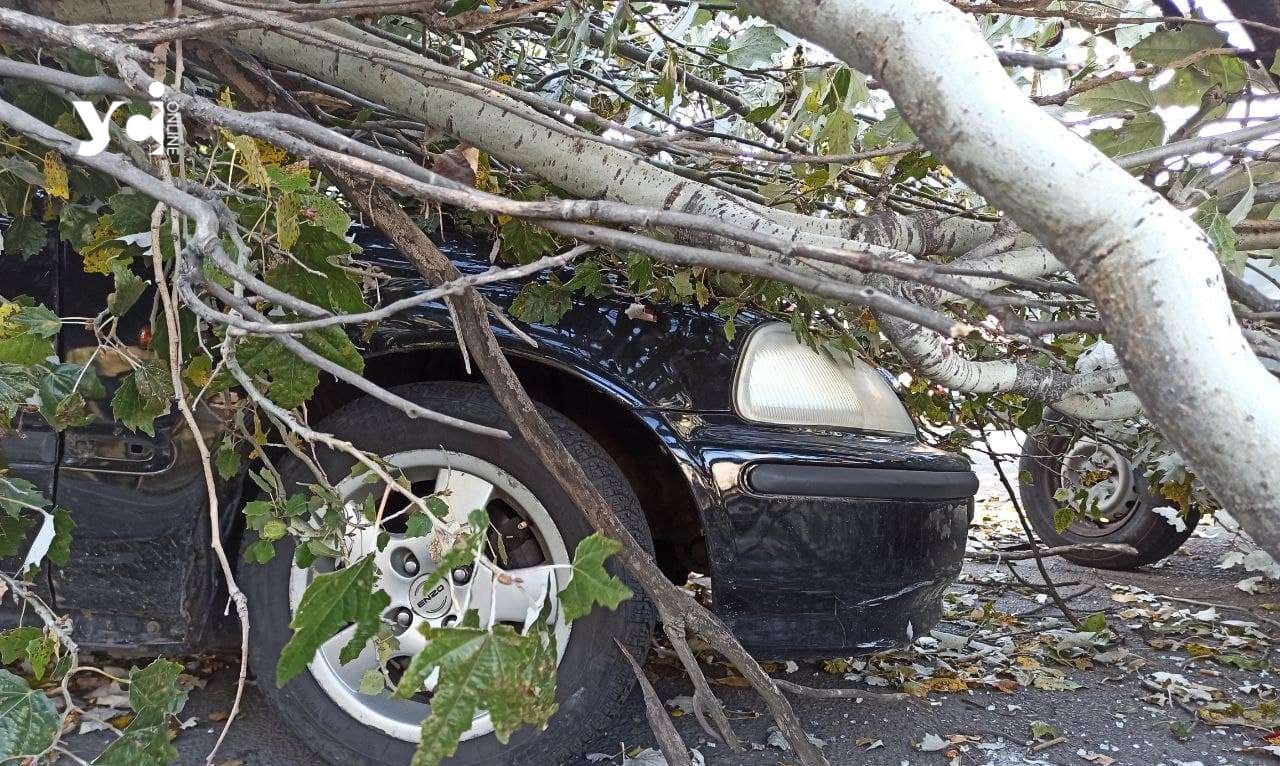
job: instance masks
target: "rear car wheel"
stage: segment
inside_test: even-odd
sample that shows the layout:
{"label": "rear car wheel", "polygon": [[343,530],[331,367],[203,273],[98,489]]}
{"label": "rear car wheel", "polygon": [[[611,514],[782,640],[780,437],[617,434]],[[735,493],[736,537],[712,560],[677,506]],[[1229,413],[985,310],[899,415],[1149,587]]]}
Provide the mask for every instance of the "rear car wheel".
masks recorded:
{"label": "rear car wheel", "polygon": [[[360,553],[375,552],[381,586],[393,599],[385,617],[401,644],[392,657],[380,656],[372,644],[345,666],[336,657],[348,638],[346,630],[322,646],[307,670],[279,689],[274,682],[278,654],[289,638],[291,613],[313,575],[334,563],[322,558],[306,569],[294,566],[292,546],[278,544],[275,559],[260,567],[247,564],[241,578],[251,609],[251,664],[263,692],[296,735],[332,764],[407,764],[418,740],[419,724],[430,713],[431,679],[413,699],[399,700],[387,693],[361,694],[359,681],[368,670],[382,667],[393,683],[425,641],[417,629],[424,624],[449,625],[468,607],[521,628],[538,614],[532,603],[541,596],[513,583],[547,582],[564,574],[553,566],[570,562],[577,543],[593,530],[520,439],[498,440],[410,418],[375,400],[365,398],[345,406],[320,422],[319,428],[385,457],[403,473],[420,496],[436,491],[461,518],[477,507],[489,512],[491,545],[506,557],[499,565],[514,577],[499,577],[482,568],[456,572],[428,592],[422,588],[434,564],[427,538],[409,538],[393,519],[382,528],[390,540],[379,551],[376,531],[361,532],[351,543]],[[504,746],[497,741],[486,713],[478,714],[449,764],[557,764],[577,755],[611,726],[635,680],[613,644],[616,637],[638,658],[646,653],[653,626],[653,609],[631,577],[612,561],[609,566],[637,595],[614,611],[599,609],[569,625],[555,625],[560,662],[557,677],[558,711],[544,732],[524,727]],[[539,409],[639,541],[651,546],[649,532],[637,499],[615,464],[594,440],[557,412]],[[398,394],[427,408],[486,425],[513,428],[486,388],[466,383],[428,383],[397,388]],[[357,502],[382,488],[356,477],[336,484],[344,499]],[[321,466],[331,478],[348,476],[352,459],[328,451],[320,456]],[[280,464],[286,481],[299,485],[314,479],[300,463],[290,460]]]}
{"label": "rear car wheel", "polygon": [[[1050,546],[1102,543],[1128,544],[1137,550],[1136,554],[1104,552],[1078,552],[1065,555],[1068,560],[1084,566],[1111,569],[1129,569],[1159,561],[1176,551],[1191,534],[1199,519],[1198,512],[1184,518],[1185,528],[1181,531],[1153,509],[1169,504],[1150,490],[1140,472],[1134,469],[1128,458],[1112,446],[1077,434],[1061,433],[1051,426],[1027,437],[1019,466],[1024,479],[1019,493],[1031,524],[1042,541]],[[1062,487],[1085,487],[1101,478],[1106,480],[1105,491],[1099,494],[1097,518],[1078,517],[1062,532],[1057,531],[1055,516],[1062,503],[1053,496]]]}

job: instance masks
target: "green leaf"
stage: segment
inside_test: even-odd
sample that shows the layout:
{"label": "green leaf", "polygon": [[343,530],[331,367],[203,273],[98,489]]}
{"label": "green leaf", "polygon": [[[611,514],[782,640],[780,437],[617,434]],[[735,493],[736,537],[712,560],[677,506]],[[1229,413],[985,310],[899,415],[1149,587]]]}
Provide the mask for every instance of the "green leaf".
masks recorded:
{"label": "green leaf", "polygon": [[1251,672],[1258,672],[1266,669],[1268,665],[1265,661],[1248,657],[1240,654],[1229,654],[1216,657],[1214,660],[1220,664]]}
{"label": "green leaf", "polygon": [[54,124],[63,113],[70,113],[71,107],[68,101],[42,85],[22,83],[6,86],[7,94],[6,98],[16,106],[50,125]]}
{"label": "green leaf", "polygon": [[25,650],[28,661],[32,668],[33,676],[36,681],[43,680],[46,669],[53,658],[57,645],[57,639],[50,636],[42,635],[32,639],[27,645]]}
{"label": "green leaf", "polygon": [[49,424],[58,430],[87,424],[93,421],[94,415],[88,409],[88,401],[105,397],[105,389],[93,368],[71,363],[62,363],[53,368],[40,382],[38,393],[41,413]]}
{"label": "green leaf", "polygon": [[69,511],[63,508],[56,508],[53,514],[54,536],[46,555],[49,561],[59,566],[66,566],[69,561],[72,538],[72,531],[76,525]]}
{"label": "green leaf", "polygon": [[42,509],[47,508],[49,502],[38,488],[31,482],[25,479],[0,476],[0,509],[11,517],[17,517],[25,510],[32,508]]}
{"label": "green leaf", "polygon": [[0,516],[0,559],[16,555],[26,547],[27,533],[33,523],[32,519],[28,516],[24,516],[16,518],[8,516]]}
{"label": "green leaf", "polygon": [[746,121],[752,124],[761,124],[773,117],[783,105],[783,101],[780,100],[772,104],[757,107],[749,111],[744,117]]}
{"label": "green leaf", "polygon": [[726,53],[726,61],[735,67],[750,68],[759,65],[771,65],[773,55],[787,49],[787,44],[779,35],[774,27],[766,25],[755,25],[747,28],[731,43]]}
{"label": "green leaf", "polygon": [[429,534],[434,525],[430,514],[420,511],[415,510],[408,516],[405,533],[406,537],[413,538],[425,537]]}
{"label": "green leaf", "polygon": [[0,341],[0,363],[6,363],[26,366],[36,364],[43,361],[54,354],[53,344],[48,340],[32,333],[25,333],[20,335]]}
{"label": "green leaf", "polygon": [[572,294],[553,276],[545,283],[528,283],[521,290],[512,303],[510,309],[511,315],[523,322],[533,324],[556,325],[572,307]]}
{"label": "green leaf", "polygon": [[1109,156],[1114,157],[1132,153],[1161,145],[1165,137],[1165,125],[1160,116],[1154,112],[1146,112],[1136,116],[1120,127],[1097,130],[1089,133],[1088,138],[1100,151]]}
{"label": "green leaf", "polygon": [[589,297],[598,298],[603,297],[609,293],[605,276],[598,264],[588,261],[575,265],[574,275],[565,285],[566,289]]}
{"label": "green leaf", "polygon": [[295,259],[284,260],[266,273],[266,281],[272,286],[336,313],[355,313],[367,310],[359,283],[338,264],[358,249],[342,237],[315,225],[301,224],[292,251]]}
{"label": "green leaf", "polygon": [[459,15],[466,12],[474,10],[480,6],[481,0],[456,0],[449,8],[446,13],[447,18]]}
{"label": "green leaf", "polygon": [[621,550],[621,544],[598,533],[594,533],[580,542],[575,550],[570,581],[560,593],[560,602],[566,622],[572,621],[589,613],[596,603],[611,610],[632,597],[633,593],[619,578],[605,570],[604,563],[607,558]]}
{"label": "green leaf", "polygon": [[1221,213],[1216,198],[1205,201],[1195,212],[1195,221],[1203,230],[1224,269],[1237,276],[1243,272],[1247,256],[1237,251],[1236,245],[1238,236],[1226,216]]}
{"label": "green leaf", "polygon": [[364,360],[362,354],[341,327],[329,327],[319,330],[315,330],[304,333],[301,342],[313,351],[353,372],[362,373],[364,369]]}
{"label": "green leaf", "polygon": [[333,198],[323,194],[308,194],[304,199],[308,214],[314,222],[334,235],[343,236],[351,225],[350,217],[340,204]]}
{"label": "green leaf", "polygon": [[169,413],[174,395],[171,376],[165,361],[153,360],[146,363],[123,379],[111,401],[112,412],[116,421],[133,431],[141,431],[151,436],[155,436],[154,425],[155,418]]}
{"label": "green leaf", "polygon": [[449,514],[449,508],[445,500],[437,495],[432,495],[423,499],[428,511],[437,519],[445,519]]}
{"label": "green leaf", "polygon": [[692,273],[688,270],[679,270],[672,275],[670,279],[671,286],[674,293],[678,298],[685,299],[693,296],[694,290],[692,280]]}
{"label": "green leaf", "polygon": [[1144,38],[1130,48],[1130,57],[1137,61],[1145,62],[1165,67],[1177,60],[1185,58],[1201,50],[1227,46],[1226,39],[1218,30],[1206,25],[1189,25],[1181,29],[1168,29],[1158,31]]}
{"label": "green leaf", "polygon": [[16,254],[24,260],[42,252],[47,242],[47,233],[43,225],[33,218],[26,216],[19,216],[14,219],[3,233],[3,252],[7,255]]}
{"label": "green leaf", "polygon": [[244,340],[237,349],[237,358],[245,372],[252,378],[266,380],[266,384],[260,387],[266,395],[279,405],[288,409],[298,407],[309,399],[319,383],[318,370],[300,359],[277,342],[268,338],[256,337]]}
{"label": "green leaf", "polygon": [[270,541],[259,539],[248,546],[245,550],[244,557],[247,562],[258,564],[265,564],[272,560],[276,554],[275,547]]}
{"label": "green leaf", "polygon": [[821,148],[819,153],[826,154],[841,154],[848,153],[852,148],[853,140],[857,130],[857,125],[854,119],[846,112],[842,110],[833,113],[827,117],[822,128],[818,133],[816,139]]}
{"label": "green leaf", "polygon": [[359,693],[366,695],[377,695],[386,689],[386,681],[385,677],[380,669],[375,667],[367,670],[361,677],[359,685]]}
{"label": "green leaf", "polygon": [[215,464],[219,477],[224,480],[229,480],[239,475],[242,464],[240,452],[234,443],[228,439],[221,443],[215,457]]}
{"label": "green leaf", "polygon": [[1033,739],[1042,740],[1051,740],[1061,737],[1061,732],[1057,727],[1050,723],[1043,721],[1036,720],[1029,723],[1030,731]]}
{"label": "green leaf", "polygon": [[862,142],[865,148],[873,149],[899,143],[915,141],[915,134],[896,108],[889,108],[881,120],[867,129],[863,136]]}
{"label": "green leaf", "polygon": [[150,231],[152,214],[157,203],[156,200],[144,194],[133,192],[121,192],[111,196],[107,201],[111,209],[111,228],[120,235],[136,234]]}
{"label": "green leaf", "polygon": [[282,686],[303,670],[312,659],[320,646],[348,625],[354,623],[356,628],[350,641],[341,651],[339,658],[343,663],[350,662],[376,633],[383,613],[390,603],[390,596],[376,587],[377,573],[371,554],[340,570],[316,575],[303,594],[290,625],[294,633],[281,652],[277,666],[277,685]]}
{"label": "green leaf", "polygon": [[8,363],[0,363],[0,415],[6,420],[12,420],[20,409],[37,390],[36,381],[32,373],[32,369],[26,366]]}
{"label": "green leaf", "polygon": [[60,718],[50,699],[41,692],[32,690],[23,679],[5,670],[0,670],[0,759],[4,759],[41,752],[51,744],[60,723]]}
{"label": "green leaf", "polygon": [[551,234],[541,227],[513,217],[500,226],[500,249],[499,253],[503,260],[520,264],[530,263],[544,256],[553,255],[556,251],[556,243]]}
{"label": "green leaf", "polygon": [[1097,114],[1126,111],[1149,112],[1157,103],[1154,95],[1144,82],[1136,82],[1128,80],[1120,80],[1086,91],[1075,98],[1076,103],[1085,108],[1092,114]]}
{"label": "green leaf", "polygon": [[679,85],[678,64],[674,52],[669,52],[663,67],[660,72],[658,80],[653,87],[654,96],[660,99],[666,110],[670,111],[675,103]]}
{"label": "green leaf", "polygon": [[554,712],[555,644],[546,631],[536,630],[522,636],[509,625],[499,624],[491,631],[476,628],[473,611],[461,627],[437,628],[427,625],[422,631],[428,642],[427,647],[414,658],[398,684],[396,695],[406,698],[420,690],[427,676],[436,668],[440,669],[439,679],[432,697],[430,714],[422,723],[421,740],[410,766],[436,766],[456,751],[459,738],[472,725],[477,712],[486,711],[490,714],[498,740],[503,743],[523,724],[545,726]]}
{"label": "green leaf", "polygon": [[1042,402],[1036,401],[1030,401],[1025,408],[1018,416],[1016,420],[1017,425],[1024,430],[1030,430],[1040,423],[1043,419],[1044,406]]}
{"label": "green leaf", "polygon": [[[267,381],[262,389],[274,402],[288,409],[300,406],[311,397],[319,383],[319,370],[295,355],[276,340],[262,337],[255,337],[244,340],[237,349],[237,359],[249,377]],[[359,350],[340,327],[331,327],[304,333],[300,341],[313,351],[327,359],[357,373],[364,372],[364,359]],[[281,321],[294,321],[297,317],[285,316]]]}
{"label": "green leaf", "polygon": [[1060,534],[1066,531],[1077,518],[1079,514],[1075,509],[1068,507],[1063,507],[1056,510],[1054,516],[1054,520],[1055,530]]}
{"label": "green leaf", "polygon": [[144,669],[131,669],[129,697],[135,716],[123,733],[92,763],[96,766],[166,766],[179,754],[170,744],[167,719],[181,711],[188,695],[177,687],[177,679],[183,668],[180,664],[158,658]]}
{"label": "green leaf", "polygon": [[266,170],[267,176],[273,186],[283,193],[297,193],[307,191],[311,185],[310,171],[304,165],[300,167],[294,166],[290,169],[276,165],[267,165]]}
{"label": "green leaf", "polygon": [[1219,88],[1226,94],[1232,94],[1242,89],[1247,81],[1247,73],[1243,62],[1239,57],[1228,55],[1214,55],[1206,58],[1197,64],[1196,68],[1207,75],[1211,83]]}
{"label": "green leaf", "polygon": [[128,264],[120,259],[111,260],[110,266],[114,282],[114,291],[108,295],[106,303],[108,311],[115,316],[122,316],[128,312],[145,291],[149,283],[133,273]]}
{"label": "green leaf", "polygon": [[25,658],[28,645],[33,641],[38,640],[44,636],[44,631],[40,628],[32,626],[21,626],[0,632],[0,665],[8,665]]}
{"label": "green leaf", "polygon": [[630,253],[626,259],[626,266],[629,284],[633,292],[644,293],[652,287],[654,279],[654,269],[652,260],[642,253]]}
{"label": "green leaf", "polygon": [[181,664],[160,658],[155,660],[143,669],[132,668],[129,675],[129,694],[130,706],[139,717],[150,716],[177,715],[184,708],[188,694],[177,687],[177,680],[183,669]]}
{"label": "green leaf", "polygon": [[278,519],[271,519],[264,524],[260,534],[262,539],[273,542],[280,540],[288,533],[288,527],[284,522]]}
{"label": "green leaf", "polygon": [[78,250],[91,240],[93,231],[99,218],[99,213],[83,205],[64,205],[59,217],[59,237],[70,244],[74,250]]}
{"label": "green leaf", "polygon": [[1106,617],[1104,613],[1098,612],[1091,614],[1082,621],[1081,625],[1082,631],[1097,633],[1107,629]]}
{"label": "green leaf", "polygon": [[61,322],[55,313],[44,306],[38,305],[25,306],[15,315],[9,318],[8,322],[12,324],[23,328],[29,333],[42,338],[51,339],[57,335],[61,328]]}

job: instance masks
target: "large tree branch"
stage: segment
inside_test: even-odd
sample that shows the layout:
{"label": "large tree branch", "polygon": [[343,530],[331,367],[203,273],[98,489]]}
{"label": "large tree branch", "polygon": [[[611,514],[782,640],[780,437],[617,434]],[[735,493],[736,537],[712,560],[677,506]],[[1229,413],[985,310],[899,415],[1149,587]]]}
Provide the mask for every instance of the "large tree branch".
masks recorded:
{"label": "large tree branch", "polygon": [[[893,255],[895,251],[843,238],[845,224],[756,207],[723,192],[672,176],[631,154],[599,144],[566,140],[563,133],[533,124],[522,124],[527,133],[509,132],[513,119],[518,128],[525,107],[497,95],[478,101],[456,90],[438,87],[381,65],[376,46],[346,36],[365,34],[338,22],[325,22],[344,35],[321,29],[316,33],[323,42],[355,50],[367,58],[332,50],[315,63],[313,53],[326,47],[300,48],[295,40],[268,31],[239,33],[280,62],[313,62],[314,74],[337,83],[348,69],[363,75],[340,85],[399,103],[398,109],[440,122],[442,128],[474,141],[475,133],[493,142],[503,157],[531,163],[559,184],[590,182],[578,193],[625,199],[627,205],[605,202],[561,202],[545,207],[547,216],[561,219],[590,217],[641,225],[672,223],[687,232],[714,231],[714,241],[731,236],[735,242],[784,253],[783,260],[811,249],[825,255],[856,247],[877,255]],[[441,179],[402,158],[394,158],[292,116],[260,114],[250,119],[184,93],[168,95],[200,119],[269,140],[304,156],[317,155],[293,137],[263,123],[293,131],[330,149],[320,151],[320,159],[367,174],[376,172],[384,183],[406,194],[426,192],[434,202],[474,207],[478,198],[487,198],[492,212],[535,216],[534,205],[492,197]],[[1052,374],[1065,384],[1043,385],[1044,371],[1015,362],[967,360],[944,344],[948,328],[929,307],[914,308],[890,295],[898,290],[894,280],[879,280],[880,289],[818,290],[835,297],[869,304],[916,321],[933,316],[928,325],[945,333],[927,333],[914,337],[902,356],[913,363],[941,356],[965,374],[946,376],[946,384],[982,381],[981,391],[1004,391],[1035,396],[1048,391],[1059,397],[1079,391],[1070,375]],[[885,212],[859,222],[860,231],[879,239],[903,242],[914,251],[935,251],[955,248],[981,224],[961,218],[962,230],[921,224],[934,213],[911,219]],[[796,281],[863,281],[860,271],[872,265],[851,252],[846,265],[832,267],[795,263],[813,275],[797,274]],[[88,30],[49,29],[48,33],[124,59],[124,52],[91,40]],[[1113,399],[1090,399],[1087,413],[1102,417],[1125,417],[1134,408],[1109,406]],[[58,10],[91,18],[101,10],[80,3],[60,4]],[[146,5],[145,0],[112,4],[112,14],[128,13],[134,4]],[[1014,332],[1035,333],[1035,327],[1004,319]],[[1059,407],[1071,414],[1085,414],[1069,399]],[[727,226],[706,226],[706,218],[725,222]],[[654,190],[671,189],[659,203]],[[455,126],[463,118],[471,121],[465,130]],[[917,368],[927,375],[938,366]],[[368,91],[372,74],[378,87]],[[415,186],[404,175],[422,182]]]}

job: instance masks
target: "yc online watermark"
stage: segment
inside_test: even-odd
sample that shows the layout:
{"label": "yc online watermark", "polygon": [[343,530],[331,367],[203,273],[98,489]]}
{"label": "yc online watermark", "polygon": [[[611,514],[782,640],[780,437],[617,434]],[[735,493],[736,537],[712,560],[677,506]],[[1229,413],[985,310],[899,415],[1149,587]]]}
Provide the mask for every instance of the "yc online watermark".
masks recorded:
{"label": "yc online watermark", "polygon": [[[176,154],[179,148],[181,132],[180,118],[177,103],[160,100],[165,88],[160,82],[152,82],[148,91],[154,100],[149,102],[153,108],[150,116],[138,114],[128,117],[123,124],[126,137],[141,143],[148,141],[154,142],[155,146],[150,153],[154,156],[166,154]],[[82,141],[77,148],[78,156],[94,156],[105,150],[110,140],[110,124],[115,111],[129,102],[123,101],[113,101],[108,107],[105,115],[100,114],[91,102],[77,100],[72,102],[73,107],[88,131],[90,137],[88,141]]]}

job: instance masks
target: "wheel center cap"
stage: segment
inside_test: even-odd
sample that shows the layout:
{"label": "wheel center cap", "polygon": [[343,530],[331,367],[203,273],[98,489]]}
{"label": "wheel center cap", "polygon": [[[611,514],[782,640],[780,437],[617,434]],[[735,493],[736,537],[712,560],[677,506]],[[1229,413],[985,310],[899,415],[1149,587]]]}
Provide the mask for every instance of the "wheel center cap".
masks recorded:
{"label": "wheel center cap", "polygon": [[452,598],[447,578],[434,583],[428,590],[427,585],[429,576],[424,576],[417,579],[410,588],[410,599],[412,610],[420,616],[428,618],[443,615],[452,606]]}

